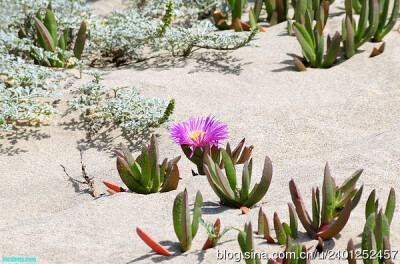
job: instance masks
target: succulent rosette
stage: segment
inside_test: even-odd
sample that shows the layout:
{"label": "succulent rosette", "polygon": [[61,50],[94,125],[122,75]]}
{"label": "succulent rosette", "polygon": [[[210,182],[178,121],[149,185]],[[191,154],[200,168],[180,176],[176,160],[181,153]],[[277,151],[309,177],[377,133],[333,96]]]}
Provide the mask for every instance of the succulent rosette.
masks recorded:
{"label": "succulent rosette", "polygon": [[228,139],[228,126],[215,119],[212,115],[205,118],[204,117],[190,118],[188,122],[180,122],[173,124],[170,130],[171,136],[176,144],[180,145],[187,158],[196,164],[199,174],[204,175],[203,166],[203,158],[206,146],[208,145],[212,148],[217,148],[217,149],[223,145],[221,141]]}

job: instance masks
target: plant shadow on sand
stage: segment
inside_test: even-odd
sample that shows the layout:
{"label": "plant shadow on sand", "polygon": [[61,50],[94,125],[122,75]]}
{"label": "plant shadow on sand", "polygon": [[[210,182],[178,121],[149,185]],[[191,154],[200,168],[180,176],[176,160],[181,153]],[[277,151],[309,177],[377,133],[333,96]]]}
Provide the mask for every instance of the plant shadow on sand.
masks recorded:
{"label": "plant shadow on sand", "polygon": [[41,131],[41,126],[38,125],[34,126],[24,122],[20,122],[15,126],[13,127],[11,131],[6,132],[0,135],[0,140],[5,140],[7,143],[7,145],[0,144],[0,156],[3,155],[12,156],[27,152],[29,151],[25,149],[18,147],[17,144],[21,141],[41,140],[43,139],[50,138],[50,135]]}
{"label": "plant shadow on sand", "polygon": [[239,210],[232,207],[228,207],[223,205],[223,204],[206,201],[207,202],[203,202],[202,209],[202,213],[208,215],[217,215],[227,210]]}
{"label": "plant shadow on sand", "polygon": [[[92,131],[93,127],[92,126],[93,124],[88,121],[81,115],[78,119],[73,118],[60,124],[59,124],[64,130],[75,131],[86,131],[86,137],[79,139],[76,143],[79,150],[85,151],[89,149],[95,149],[99,151],[105,151],[110,153],[110,157],[115,157],[114,151],[118,146],[115,141],[120,138],[119,142],[125,141],[128,148],[133,152],[139,151],[142,147],[143,142],[148,142],[153,132],[151,128],[144,130],[134,134],[120,128],[115,124],[111,122],[103,122],[97,131]],[[66,111],[63,117],[69,115],[70,111]]]}
{"label": "plant shadow on sand", "polygon": [[250,62],[243,63],[241,60],[231,55],[231,51],[204,51],[202,52],[195,52],[188,57],[178,56],[172,56],[169,54],[163,54],[152,57],[142,61],[120,66],[119,68],[123,68],[128,69],[133,68],[139,71],[144,71],[149,69],[153,69],[159,71],[169,70],[175,68],[183,68],[191,64],[190,69],[188,73],[191,74],[199,72],[207,72],[227,74],[240,75],[244,65],[250,64]]}
{"label": "plant shadow on sand", "polygon": [[[148,253],[142,256],[132,260],[126,263],[126,264],[135,263],[142,260],[146,260],[150,261],[154,263],[159,263],[168,260],[168,261],[172,261],[172,259],[185,253],[182,252],[182,251],[179,243],[167,240],[164,241],[158,242],[173,254],[172,255],[168,257],[163,256],[159,255],[153,251],[149,251],[152,253]],[[195,250],[198,252],[194,253],[198,256],[198,263],[202,263],[205,259],[204,255],[205,255],[206,251],[204,250]],[[232,242],[236,241],[235,239],[231,239],[223,242],[218,242],[217,246],[219,246],[223,244]],[[149,250],[151,250],[150,247]]]}
{"label": "plant shadow on sand", "polygon": [[180,243],[167,240],[163,241],[158,242],[169,251],[173,254],[172,255],[168,257],[163,256],[159,255],[153,251],[149,248],[150,253],[147,254],[132,260],[126,263],[126,264],[135,263],[142,260],[146,260],[150,258],[153,263],[158,263],[162,262],[166,260],[171,260],[176,257],[182,254],[181,248],[180,247]]}

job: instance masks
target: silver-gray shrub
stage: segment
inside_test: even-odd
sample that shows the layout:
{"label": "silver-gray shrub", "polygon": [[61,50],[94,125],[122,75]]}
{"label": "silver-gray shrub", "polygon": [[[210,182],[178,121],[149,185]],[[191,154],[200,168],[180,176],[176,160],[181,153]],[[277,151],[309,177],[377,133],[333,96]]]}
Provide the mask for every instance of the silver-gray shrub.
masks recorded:
{"label": "silver-gray shrub", "polygon": [[[55,114],[59,114],[53,103],[54,99],[60,96],[57,84],[60,81],[52,70],[31,63],[24,54],[33,53],[37,55],[37,58],[40,62],[46,58],[57,60],[58,58],[52,52],[48,52],[33,44],[33,40],[28,38],[22,39],[18,38],[18,30],[20,25],[24,27],[28,32],[35,32],[34,26],[31,20],[38,10],[44,10],[50,1],[45,0],[1,0],[0,17],[0,131],[9,130],[17,121],[40,122],[50,118]],[[59,25],[60,29],[71,28],[78,28],[83,18],[90,18],[90,8],[84,6],[84,0],[52,0],[52,7]]]}
{"label": "silver-gray shrub", "polygon": [[12,128],[12,124],[16,121],[42,122],[47,119],[50,119],[52,115],[58,113],[49,99],[54,98],[58,96],[57,87],[54,83],[50,82],[50,78],[54,77],[53,72],[47,68],[26,63],[23,59],[4,53],[0,53],[0,130],[8,130]]}
{"label": "silver-gray shrub", "polygon": [[198,48],[215,49],[219,50],[236,49],[249,44],[255,35],[255,32],[237,34],[225,33],[216,34],[217,30],[210,20],[206,19],[187,24],[181,25],[178,23],[173,23],[167,27],[162,18],[152,18],[143,13],[139,13],[137,10],[131,9],[127,11],[114,11],[109,19],[102,20],[98,20],[89,28],[90,36],[89,52],[96,52],[102,56],[111,57],[113,62],[121,58],[141,60],[146,51],[153,52],[161,50],[165,50],[169,51],[174,55],[188,55],[192,52],[194,47]]}
{"label": "silver-gray shrub", "polygon": [[[211,15],[214,10],[221,7],[227,4],[222,0],[171,0],[174,7],[175,13],[175,17],[179,19],[183,19],[189,21],[194,21],[200,18],[206,17]],[[155,17],[159,17],[163,15],[165,8],[170,1],[170,0],[160,0],[156,1],[144,0],[129,0],[130,7],[134,8],[140,11],[144,16]]]}
{"label": "silver-gray shrub", "polygon": [[[17,30],[19,26],[28,22],[26,21],[37,13],[40,10],[44,11],[50,0],[1,0],[0,17],[0,30]],[[90,11],[93,10],[89,7],[84,5],[85,0],[52,0],[51,3],[53,10],[57,20],[58,26],[62,29],[70,28],[77,29],[84,18],[87,20],[92,18]]]}
{"label": "silver-gray shrub", "polygon": [[100,80],[102,80],[107,73],[103,73],[99,71],[86,71],[85,73],[92,75],[94,80],[76,88],[78,92],[74,99],[68,102],[74,109],[81,110],[83,115],[90,121],[96,120],[95,124],[104,123],[110,120],[127,131],[133,133],[147,129],[149,127],[156,127],[164,123],[168,124],[169,118],[163,120],[164,114],[168,105],[168,101],[158,98],[151,98],[141,95],[140,89],[127,87],[109,87],[100,84]]}

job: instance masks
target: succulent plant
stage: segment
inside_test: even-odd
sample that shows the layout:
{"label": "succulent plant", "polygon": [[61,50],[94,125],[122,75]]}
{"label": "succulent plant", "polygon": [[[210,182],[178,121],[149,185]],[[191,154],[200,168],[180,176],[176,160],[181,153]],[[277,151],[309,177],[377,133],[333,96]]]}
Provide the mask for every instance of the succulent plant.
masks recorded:
{"label": "succulent plant", "polygon": [[[393,263],[392,260],[392,252],[389,239],[390,235],[390,221],[382,209],[378,213],[374,211],[368,217],[366,221],[362,235],[361,249],[363,262],[365,264],[383,264],[381,263],[389,264]],[[352,238],[348,243],[347,249],[348,255],[348,264],[355,264],[357,263],[356,259],[358,259]]]}
{"label": "succulent plant", "polygon": [[[218,164],[221,169],[225,168],[224,167],[224,162],[221,158],[221,148],[215,146],[205,145],[203,150],[197,146],[195,150],[192,155],[192,149],[187,145],[180,145],[183,151],[187,158],[193,162],[197,167],[199,174],[204,175],[205,173],[203,169],[204,158],[204,154],[207,153],[211,156],[214,162]],[[231,159],[233,165],[243,164],[250,159],[252,151],[254,147],[253,145],[249,146],[244,146],[245,138],[243,138],[241,142],[232,150],[229,142],[227,143],[226,148],[226,152]]]}
{"label": "succulent plant", "polygon": [[[365,217],[367,220],[372,213],[378,214],[379,206],[379,199],[375,199],[376,194],[376,190],[373,190],[370,194],[367,200],[365,211]],[[389,225],[392,221],[392,220],[394,213],[396,203],[395,192],[394,188],[391,188],[388,197],[385,209],[385,215],[389,221]]]}
{"label": "succulent plant", "polygon": [[160,165],[158,162],[158,146],[156,138],[153,134],[149,145],[142,147],[141,155],[140,155],[135,159],[127,148],[127,147],[121,144],[121,150],[116,150],[117,158],[117,169],[122,180],[129,189],[133,192],[144,194],[159,192],[168,192],[177,188],[179,181],[179,170],[177,164],[180,159],[180,155],[169,162],[166,157]]}
{"label": "succulent plant", "polygon": [[227,21],[228,13],[218,10],[213,13],[213,17],[214,23],[217,28],[221,30],[226,30],[232,28],[237,32],[248,31],[256,31],[260,30],[261,32],[265,32],[265,29],[257,24],[258,20],[254,13],[254,11],[251,7],[249,14],[249,25],[242,20],[243,10],[248,0],[227,0],[228,3],[232,11],[231,16],[231,26],[228,25]]}
{"label": "succulent plant", "polygon": [[286,264],[307,264],[311,263],[307,249],[305,245],[297,244],[293,244],[292,239],[289,235],[288,238],[286,242],[286,247],[283,256],[285,257],[282,259],[276,259],[278,260],[269,259],[268,264],[279,264],[277,263]]}
{"label": "succulent plant", "polygon": [[294,8],[294,15],[293,19],[297,22],[304,25],[305,24],[306,12],[308,10],[310,14],[311,19],[314,20],[318,21],[319,15],[319,10],[321,6],[324,11],[324,25],[326,25],[326,22],[328,18],[329,13],[329,9],[331,2],[327,0],[292,0],[292,4]]}
{"label": "succulent plant", "polygon": [[355,54],[356,50],[360,47],[366,42],[370,40],[375,34],[380,24],[379,19],[379,0],[363,0],[362,8],[360,18],[357,24],[353,17],[352,10],[352,0],[345,0],[346,14],[345,18],[342,22],[342,40],[346,58],[351,58]]}
{"label": "succulent plant", "polygon": [[236,18],[240,19],[242,18],[243,10],[247,2],[247,0],[228,0],[228,2],[232,9],[232,20],[236,19]]}
{"label": "succulent plant", "polygon": [[[325,38],[323,34],[323,30],[325,26],[326,18],[326,13],[323,7],[320,5],[317,17],[317,22],[313,29],[313,21],[311,11],[306,10],[304,21],[304,25],[298,22],[294,22],[293,27],[295,35],[303,50],[303,54],[307,62],[309,62],[313,68],[326,68],[331,67],[336,60],[340,47],[341,36],[337,31],[332,38],[328,35],[327,44],[327,51],[324,57],[325,47]],[[305,67],[300,64],[300,60],[295,61],[295,65],[298,70],[304,70]]]}
{"label": "succulent plant", "polygon": [[252,256],[254,255],[254,249],[253,247],[254,243],[253,236],[253,232],[251,223],[246,223],[244,227],[244,231],[240,231],[238,234],[238,242],[245,260],[246,264],[261,264],[261,260],[256,256]]}
{"label": "succulent plant", "polygon": [[223,160],[225,170],[225,174],[223,173],[221,168],[217,162],[207,153],[205,154],[204,161],[204,170],[210,185],[221,201],[221,203],[234,207],[239,208],[243,206],[250,208],[262,199],[268,190],[272,179],[272,163],[268,156],[266,156],[261,181],[253,187],[253,188],[250,192],[250,186],[252,171],[252,158],[250,161],[246,161],[243,166],[242,177],[242,186],[239,190],[237,186],[237,175],[234,159],[228,153],[228,151],[221,149],[222,160]]}
{"label": "succulent plant", "polygon": [[[277,213],[275,211],[273,220],[277,241],[277,243],[282,245],[286,244],[288,235],[289,236],[297,239],[298,231],[298,220],[296,212],[292,203],[288,203],[290,219],[290,224],[284,223],[281,222]],[[260,207],[258,218],[258,234],[263,235],[267,242],[272,244],[276,243],[274,239],[271,237],[270,232],[269,223],[267,218],[265,214]]]}
{"label": "succulent plant", "polygon": [[290,6],[289,1],[290,0],[265,0],[265,3],[267,15],[267,19],[270,23],[270,26],[272,26],[285,21],[287,20],[288,11]]}
{"label": "succulent plant", "polygon": [[[37,45],[46,51],[52,52],[57,56],[58,60],[48,58],[48,61],[42,61],[37,55],[34,50],[29,53],[30,57],[38,64],[46,66],[61,67],[72,67],[76,64],[73,61],[67,60],[66,51],[67,51],[69,39],[68,40],[69,30],[64,30],[61,35],[58,34],[59,30],[56,19],[51,7],[51,1],[46,10],[45,18],[43,19],[40,12],[37,12],[36,17],[33,18],[37,29],[36,35]],[[86,22],[82,21],[81,25],[76,37],[73,53],[76,59],[80,60],[86,41]],[[28,37],[24,29],[20,25],[18,35],[20,38],[24,38]],[[35,37],[30,36],[29,37],[33,38]]]}
{"label": "succulent plant", "polygon": [[373,40],[373,41],[378,42],[382,41],[382,40],[386,34],[387,35],[392,29],[396,23],[398,17],[400,2],[400,0],[394,0],[393,2],[393,6],[391,14],[388,20],[388,17],[387,19],[389,8],[389,3],[392,1],[388,0],[380,0],[380,6],[379,23],[378,27],[374,35]]}
{"label": "succulent plant", "polygon": [[202,214],[201,207],[203,202],[201,194],[199,190],[196,195],[194,206],[193,220],[191,221],[189,210],[188,198],[187,189],[177,195],[174,201],[173,210],[173,219],[174,229],[180,243],[182,251],[185,252],[189,250],[191,246],[193,239],[197,233],[199,224],[199,219]]}
{"label": "succulent plant", "polygon": [[[322,193],[322,204],[320,201],[320,193],[319,188],[312,189],[312,217],[309,216],[300,193],[293,179],[290,182],[289,186],[293,202],[296,208],[296,211],[300,221],[307,232],[313,239],[319,239],[328,240],[339,234],[346,224],[350,216],[352,210],[357,206],[362,194],[363,186],[359,189],[354,188],[357,182],[362,173],[362,169],[356,171],[347,179],[341,187],[337,187],[333,178],[331,175],[328,164],[326,164],[324,174]],[[334,218],[337,220],[333,222]]]}

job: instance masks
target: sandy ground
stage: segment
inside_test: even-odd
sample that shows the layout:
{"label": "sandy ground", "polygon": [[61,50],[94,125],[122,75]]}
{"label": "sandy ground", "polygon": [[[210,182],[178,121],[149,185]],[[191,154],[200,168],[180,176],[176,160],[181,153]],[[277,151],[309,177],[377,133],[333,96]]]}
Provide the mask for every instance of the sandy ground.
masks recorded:
{"label": "sandy ground", "polygon": [[[249,144],[254,144],[254,180],[260,177],[265,154],[272,158],[274,169],[272,184],[261,205],[270,219],[276,210],[282,221],[288,221],[287,204],[290,200],[288,183],[291,178],[296,180],[308,206],[310,206],[311,186],[321,186],[325,162],[329,161],[333,175],[339,185],[358,168],[365,168],[360,182],[365,188],[361,203],[352,213],[350,220],[338,238],[326,242],[327,248],[337,251],[345,250],[348,239],[353,238],[359,249],[364,222],[364,205],[370,191],[376,188],[379,199],[385,203],[391,185],[400,193],[400,85],[398,81],[400,66],[400,34],[392,31],[386,38],[386,52],[372,59],[368,57],[374,44],[368,43],[349,61],[340,60],[339,64],[328,70],[311,69],[302,73],[295,72],[292,63],[292,55],[301,55],[300,46],[294,37],[288,36],[284,24],[268,29],[268,33],[258,34],[258,48],[247,47],[233,52],[197,52],[190,58],[186,59],[167,56],[115,69],[104,83],[112,86],[125,85],[141,87],[146,95],[176,99],[176,110],[173,117],[177,122],[195,116],[215,115],[229,125],[231,139],[235,144],[244,136]],[[0,253],[2,257],[33,256],[41,263],[233,263],[235,260],[217,261],[217,252],[239,253],[236,231],[231,231],[224,236],[216,248],[205,251],[200,250],[207,236],[205,229],[201,226],[190,251],[182,255],[173,228],[171,210],[175,196],[186,187],[188,189],[191,208],[196,191],[200,190],[204,197],[203,218],[214,222],[219,216],[223,226],[243,227],[244,223],[251,220],[256,229],[258,206],[247,215],[241,215],[239,210],[218,205],[218,199],[209,186],[205,177],[191,175],[192,164],[184,158],[179,164],[182,178],[177,191],[161,194],[143,195],[124,193],[92,199],[85,186],[71,182],[59,165],[64,165],[72,177],[80,178],[80,163],[78,147],[84,149],[84,162],[90,175],[95,177],[95,187],[100,194],[106,190],[101,181],[106,180],[120,184],[113,152],[120,142],[128,143],[133,151],[137,151],[141,139],[125,137],[119,129],[103,130],[89,141],[78,113],[69,113],[66,103],[73,88],[65,90],[59,108],[65,114],[55,117],[49,126],[33,127],[21,126],[16,132],[0,134]],[[175,254],[169,258],[157,256],[137,236],[135,230],[138,225]],[[161,155],[171,158],[181,154],[180,148],[173,144],[166,129],[161,128],[154,131],[159,137]],[[398,205],[391,227],[392,250],[400,250],[400,218]],[[340,27],[343,10],[338,7],[343,3],[337,0],[327,29],[332,32]],[[260,236],[255,236],[255,251],[272,253],[282,251],[280,246],[267,244]],[[301,226],[299,242],[306,242],[307,246],[315,246],[317,242],[309,240]],[[339,260],[319,260],[312,263],[347,263]],[[90,77],[86,76],[81,80],[76,80],[75,85],[88,81]]]}

